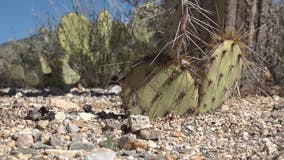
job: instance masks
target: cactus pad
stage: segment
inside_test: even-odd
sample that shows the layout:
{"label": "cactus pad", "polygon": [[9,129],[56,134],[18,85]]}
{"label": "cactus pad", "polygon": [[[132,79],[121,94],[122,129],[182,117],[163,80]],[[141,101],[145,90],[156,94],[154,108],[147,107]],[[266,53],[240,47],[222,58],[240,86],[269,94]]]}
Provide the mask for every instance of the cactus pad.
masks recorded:
{"label": "cactus pad", "polygon": [[97,27],[98,33],[97,33],[99,37],[100,42],[104,49],[105,50],[109,50],[110,46],[111,31],[112,27],[112,23],[111,16],[107,10],[104,10],[100,12],[97,19]]}
{"label": "cactus pad", "polygon": [[61,20],[58,28],[57,35],[60,44],[63,49],[69,54],[82,54],[80,53],[86,54],[90,52],[91,48],[91,46],[93,39],[91,35],[92,31],[91,25],[87,18],[81,15],[74,13],[69,13],[64,16]]}
{"label": "cactus pad", "polygon": [[240,46],[231,40],[226,40],[219,44],[213,49],[213,53],[209,59],[207,66],[208,71],[203,81],[202,81],[200,93],[201,99],[199,107],[200,112],[205,112],[218,107],[230,96],[231,91],[235,84],[236,80],[240,77],[241,73],[242,65],[242,60],[241,55],[242,57]]}
{"label": "cactus pad", "polygon": [[30,86],[35,87],[39,85],[40,84],[40,80],[38,75],[37,75],[35,71],[31,71],[27,73],[25,77],[25,82]]}
{"label": "cactus pad", "polygon": [[16,64],[14,64],[10,66],[9,71],[10,77],[15,80],[24,80],[25,78],[25,71],[22,65]]}
{"label": "cactus pad", "polygon": [[49,66],[44,57],[40,55],[39,60],[41,68],[42,73],[45,74],[50,74],[52,71],[51,67]]}
{"label": "cactus pad", "polygon": [[61,60],[61,73],[62,79],[64,83],[64,84],[68,85],[72,85],[76,83],[80,80],[80,76],[72,69],[68,63],[68,59],[66,58],[62,59]]}
{"label": "cactus pad", "polygon": [[134,67],[127,77],[124,86],[124,90],[122,94],[122,99],[123,97],[125,107],[129,110],[131,114],[146,114],[153,118],[153,117],[162,116],[170,112],[174,112],[175,114],[179,115],[183,114],[189,110],[189,108],[193,108],[197,107],[198,91],[193,79],[187,70],[182,70],[179,66],[171,65],[161,67],[160,65],[151,64],[147,62],[145,62],[135,67]]}

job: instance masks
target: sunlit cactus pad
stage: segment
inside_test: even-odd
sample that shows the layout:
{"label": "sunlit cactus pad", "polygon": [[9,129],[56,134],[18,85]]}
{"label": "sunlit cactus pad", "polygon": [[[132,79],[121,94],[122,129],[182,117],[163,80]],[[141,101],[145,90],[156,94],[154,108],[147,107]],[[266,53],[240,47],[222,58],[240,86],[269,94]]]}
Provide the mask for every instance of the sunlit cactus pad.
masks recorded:
{"label": "sunlit cactus pad", "polygon": [[193,79],[187,70],[183,70],[180,66],[170,65],[162,67],[156,64],[150,64],[150,62],[144,62],[133,68],[132,69],[124,83],[124,92],[121,94],[125,104],[125,107],[129,110],[131,114],[146,114],[153,118],[159,116],[163,116],[168,113],[174,112],[174,113],[179,115],[183,114],[189,110],[189,108],[194,108],[197,106],[198,96],[198,92],[197,88]]}
{"label": "sunlit cactus pad", "polygon": [[201,85],[201,89],[200,93],[201,99],[199,107],[200,112],[205,112],[214,109],[218,107],[229,97],[237,79],[239,79],[241,75],[242,65],[242,56],[240,46],[231,40],[225,40],[224,42],[219,44],[213,49],[213,53],[210,57],[207,63],[207,67],[208,71],[204,78]]}
{"label": "sunlit cactus pad", "polygon": [[59,42],[62,48],[69,54],[76,54],[80,53],[84,54],[88,53],[91,49],[90,45],[93,40],[91,34],[92,31],[91,24],[87,19],[87,18],[82,15],[81,15],[74,13],[69,13],[64,16],[61,20],[59,25],[57,34]]}

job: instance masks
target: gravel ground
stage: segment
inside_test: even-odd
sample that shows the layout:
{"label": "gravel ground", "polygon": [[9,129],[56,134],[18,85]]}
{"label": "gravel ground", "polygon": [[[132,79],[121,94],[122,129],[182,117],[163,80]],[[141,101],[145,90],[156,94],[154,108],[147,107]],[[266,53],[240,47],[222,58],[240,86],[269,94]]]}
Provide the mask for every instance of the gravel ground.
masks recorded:
{"label": "gravel ground", "polygon": [[71,89],[70,93],[62,93],[58,90],[23,90],[10,88],[1,90],[0,105],[0,159],[15,160],[26,160],[30,159],[45,160],[50,159],[63,160],[72,159],[85,160],[138,159],[165,159],[169,160],[178,159],[190,159],[194,160],[211,159],[275,159],[280,160],[284,159],[284,98],[275,95],[271,97],[253,96],[242,98],[231,98],[221,107],[214,112],[205,114],[189,113],[183,116],[177,116],[170,114],[165,117],[151,120],[146,116],[140,115],[126,116],[121,106],[120,97],[116,95],[120,89],[117,85],[108,90],[96,89]]}

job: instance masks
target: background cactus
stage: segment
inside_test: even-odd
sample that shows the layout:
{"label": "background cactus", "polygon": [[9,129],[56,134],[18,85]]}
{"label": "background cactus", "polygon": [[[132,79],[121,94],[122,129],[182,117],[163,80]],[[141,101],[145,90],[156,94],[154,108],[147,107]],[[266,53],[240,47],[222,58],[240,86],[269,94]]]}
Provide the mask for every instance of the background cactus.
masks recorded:
{"label": "background cactus", "polygon": [[41,70],[43,74],[51,74],[52,72],[52,70],[48,63],[47,63],[45,58],[41,55],[39,57],[40,67],[41,65]]}
{"label": "background cactus", "polygon": [[[57,30],[57,37],[61,47],[65,53],[65,57],[58,62],[59,66],[63,67],[61,70],[64,75],[61,75],[63,82],[67,82],[70,86],[70,82],[76,82],[72,80],[67,80],[65,76],[69,73],[74,76],[72,78],[78,79],[78,76],[73,75],[76,73],[81,76],[89,78],[93,78],[95,77],[94,73],[90,72],[91,69],[94,69],[95,64],[97,63],[98,59],[95,55],[94,48],[95,47],[94,31],[93,25],[87,18],[82,15],[75,13],[69,13],[62,17]],[[71,67],[75,69],[71,69]]]}
{"label": "background cactus", "polygon": [[92,29],[91,24],[87,19],[87,18],[82,15],[81,15],[74,13],[69,13],[64,16],[60,21],[57,33],[58,39],[61,46],[64,50],[65,52],[71,56],[75,55],[76,54],[89,54],[93,48],[92,44],[93,40],[92,35]]}
{"label": "background cactus", "polygon": [[24,80],[25,78],[25,71],[22,65],[18,64],[15,64],[11,65],[9,69],[10,77],[15,80]]}
{"label": "background cactus", "polygon": [[37,87],[40,83],[40,79],[38,75],[35,71],[28,71],[30,72],[26,73],[24,81],[30,86],[33,87]]}

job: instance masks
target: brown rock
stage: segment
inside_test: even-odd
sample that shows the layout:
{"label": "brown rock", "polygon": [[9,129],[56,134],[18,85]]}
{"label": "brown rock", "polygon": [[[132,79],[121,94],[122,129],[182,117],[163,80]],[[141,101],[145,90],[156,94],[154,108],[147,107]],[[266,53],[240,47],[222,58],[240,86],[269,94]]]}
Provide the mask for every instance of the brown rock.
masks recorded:
{"label": "brown rock", "polygon": [[205,157],[203,156],[197,155],[193,155],[195,156],[191,156],[190,155],[189,160],[205,160]]}
{"label": "brown rock", "polygon": [[171,137],[183,138],[187,137],[180,131],[174,131],[171,135],[173,136]]}
{"label": "brown rock", "polygon": [[75,103],[62,99],[54,97],[49,100],[51,100],[51,104],[61,108],[65,110],[74,109],[79,109],[79,105]]}
{"label": "brown rock", "polygon": [[33,138],[31,134],[23,134],[17,139],[16,146],[19,148],[29,148],[34,142],[33,143]]}
{"label": "brown rock", "polygon": [[128,135],[126,135],[119,140],[119,144],[120,148],[127,149],[125,150],[139,149],[137,148],[144,149],[149,149],[149,145],[147,141],[143,140],[137,139],[135,137]]}

